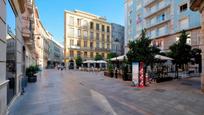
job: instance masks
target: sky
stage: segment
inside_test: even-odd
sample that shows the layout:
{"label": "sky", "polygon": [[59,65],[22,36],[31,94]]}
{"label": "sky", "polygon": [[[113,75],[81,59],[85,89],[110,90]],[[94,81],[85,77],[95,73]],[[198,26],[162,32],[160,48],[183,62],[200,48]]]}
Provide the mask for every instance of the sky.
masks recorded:
{"label": "sky", "polygon": [[111,22],[119,24],[124,25],[124,0],[35,0],[39,13],[41,22],[42,22],[44,27],[54,36],[54,39],[61,43],[64,41],[64,10],[79,10],[87,12],[100,16],[104,16],[106,17],[108,22]]}

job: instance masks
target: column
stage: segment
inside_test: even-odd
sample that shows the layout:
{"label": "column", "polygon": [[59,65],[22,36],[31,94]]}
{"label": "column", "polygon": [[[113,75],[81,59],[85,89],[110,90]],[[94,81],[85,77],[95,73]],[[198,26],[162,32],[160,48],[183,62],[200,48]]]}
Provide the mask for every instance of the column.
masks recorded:
{"label": "column", "polygon": [[7,111],[7,85],[8,81],[6,79],[6,44],[7,46],[6,41],[6,33],[7,35],[6,26],[6,0],[0,0],[0,115],[5,115]]}
{"label": "column", "polygon": [[201,53],[202,57],[202,67],[201,80],[201,89],[204,93],[204,10],[202,10],[201,15],[201,19],[202,17],[201,21],[201,25],[200,38],[200,42],[201,46],[200,46],[202,51],[202,55]]}

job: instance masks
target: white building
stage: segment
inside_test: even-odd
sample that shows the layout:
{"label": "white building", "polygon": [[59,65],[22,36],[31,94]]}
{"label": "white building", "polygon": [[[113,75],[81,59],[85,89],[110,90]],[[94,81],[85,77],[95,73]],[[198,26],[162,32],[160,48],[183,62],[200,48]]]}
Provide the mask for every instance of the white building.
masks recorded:
{"label": "white building", "polygon": [[199,38],[198,34],[200,30],[200,14],[197,12],[192,12],[189,7],[190,7],[190,0],[125,0],[125,48],[126,46],[125,52],[129,51],[128,50],[127,45],[130,40],[133,40],[138,38],[141,32],[141,30],[145,28],[147,32],[147,35],[153,40],[152,44],[155,45],[164,51],[168,50],[169,46],[174,43],[178,40],[179,32],[182,30],[186,30],[189,35],[190,33],[190,39],[188,40],[189,44],[190,44],[194,47],[198,46],[199,44],[198,42],[200,38]]}
{"label": "white building", "polygon": [[124,26],[118,24],[112,23],[111,22],[112,30],[112,36],[111,45],[112,49],[111,47],[111,52],[113,52],[117,54],[119,57],[119,55],[123,55],[124,53],[124,38],[125,40],[124,35]]}

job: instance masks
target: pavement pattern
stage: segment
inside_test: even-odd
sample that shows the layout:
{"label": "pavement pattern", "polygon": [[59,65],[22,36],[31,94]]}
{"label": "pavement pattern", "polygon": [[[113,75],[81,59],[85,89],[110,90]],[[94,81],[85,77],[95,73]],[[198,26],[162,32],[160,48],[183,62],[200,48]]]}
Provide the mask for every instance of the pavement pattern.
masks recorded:
{"label": "pavement pattern", "polygon": [[148,87],[140,89],[139,88],[131,87],[131,82],[127,81],[123,81],[118,79],[106,77],[103,74],[103,72],[86,72],[66,70],[62,71],[54,70],[44,70],[38,77],[38,81],[35,83],[29,83],[23,96],[20,96],[10,109],[9,111],[9,115],[204,115],[204,94],[200,92],[199,87],[199,78],[192,78],[180,80],[175,80],[170,82],[166,82],[157,84],[152,84]]}

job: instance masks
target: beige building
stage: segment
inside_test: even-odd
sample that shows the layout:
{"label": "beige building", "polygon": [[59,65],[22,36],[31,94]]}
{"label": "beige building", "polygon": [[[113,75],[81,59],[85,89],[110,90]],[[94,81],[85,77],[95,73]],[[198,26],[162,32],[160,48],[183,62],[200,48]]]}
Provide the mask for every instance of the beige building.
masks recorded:
{"label": "beige building", "polygon": [[199,46],[202,50],[202,67],[201,82],[201,89],[204,93],[204,44],[203,46],[204,42],[204,1],[202,0],[191,0],[190,4],[191,6],[191,10],[196,11],[200,11],[201,15],[201,24],[200,35],[199,33],[200,37],[200,46]]}
{"label": "beige building", "polygon": [[[23,76],[25,72],[25,48],[23,32],[23,15],[28,9],[27,5],[31,5],[32,7],[33,2],[29,0],[25,1],[26,0],[1,0],[0,3],[0,47],[1,51],[0,60],[0,69],[1,67],[0,74],[1,74],[0,79],[0,115],[5,115],[8,109],[20,94],[21,92],[21,83]],[[13,60],[13,65],[8,61]],[[8,58],[6,58],[6,51],[8,51],[7,54]],[[7,46],[8,50],[5,50]],[[7,83],[9,84],[7,88]],[[9,56],[14,56],[12,57]]]}
{"label": "beige building", "polygon": [[35,47],[35,44],[33,35],[34,33],[33,34],[34,27],[33,29],[34,17],[33,18],[34,11],[34,7],[35,5],[34,0],[26,0],[26,7],[25,11],[22,16],[22,34],[24,39],[25,53],[25,66],[28,67],[32,64],[36,64],[36,60],[35,49],[34,51]]}
{"label": "beige building", "polygon": [[7,86],[8,80],[6,80],[6,70],[5,72],[6,68],[6,44],[7,46],[6,41],[6,0],[1,0],[0,3],[0,53],[1,51],[0,60],[0,89],[0,115],[5,115],[7,111]]}
{"label": "beige building", "polygon": [[74,60],[77,56],[81,56],[83,60],[94,59],[97,53],[101,55],[105,59],[107,58],[107,54],[110,52],[111,48],[111,24],[107,22],[105,18],[101,17],[85,12],[77,10],[73,11],[65,11],[64,14],[64,46],[65,52],[64,50],[65,63],[68,64],[70,60],[71,61],[75,61]]}
{"label": "beige building", "polygon": [[52,39],[52,37],[48,31],[47,33],[47,31],[44,27],[41,21],[40,20],[37,7],[35,7],[34,14],[34,24],[33,22],[34,28],[34,34],[33,34],[35,45],[35,51],[37,63],[41,68],[46,68],[47,66],[49,51],[49,44],[48,40],[51,39]]}

